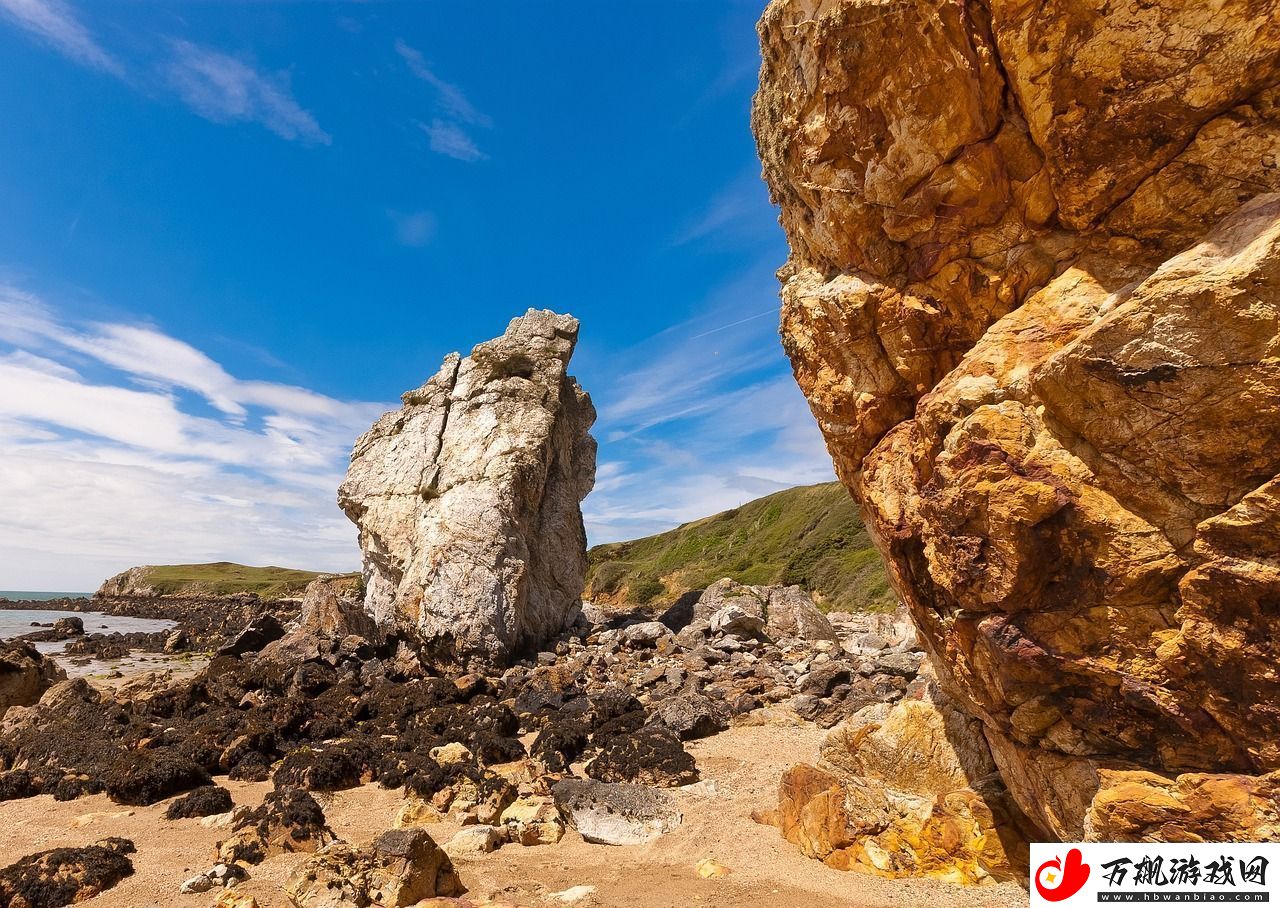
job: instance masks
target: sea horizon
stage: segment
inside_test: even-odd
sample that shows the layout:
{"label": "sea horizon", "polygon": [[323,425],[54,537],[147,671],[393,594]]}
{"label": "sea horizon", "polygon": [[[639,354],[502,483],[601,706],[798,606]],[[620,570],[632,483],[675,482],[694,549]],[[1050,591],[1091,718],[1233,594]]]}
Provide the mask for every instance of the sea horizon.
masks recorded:
{"label": "sea horizon", "polygon": [[64,598],[92,598],[91,592],[45,591],[0,590],[0,599],[7,599],[13,601],[47,601]]}

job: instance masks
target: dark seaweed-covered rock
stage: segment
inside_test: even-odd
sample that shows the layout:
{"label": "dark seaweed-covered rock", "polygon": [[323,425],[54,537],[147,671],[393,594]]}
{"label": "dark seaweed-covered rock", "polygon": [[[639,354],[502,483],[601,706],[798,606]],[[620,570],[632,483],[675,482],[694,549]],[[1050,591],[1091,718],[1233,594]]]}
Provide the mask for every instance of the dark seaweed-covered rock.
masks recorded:
{"label": "dark seaweed-covered rock", "polygon": [[134,872],[132,861],[126,856],[135,852],[134,844],[126,839],[110,838],[84,848],[59,848],[27,856],[0,871],[0,908],[19,906],[23,908],[59,908],[86,900],[110,888]]}
{"label": "dark seaweed-covered rock", "polygon": [[606,782],[633,782],[651,785],[671,787],[697,782],[698,775],[693,757],[684,750],[678,737],[670,729],[660,725],[649,725],[631,733],[616,736],[604,743],[599,755],[587,765],[586,772],[591,778]]}
{"label": "dark seaweed-covered rock", "polygon": [[29,770],[8,770],[0,773],[0,801],[6,801],[27,798],[39,794],[40,790],[36,779]]}
{"label": "dark seaweed-covered rock", "polygon": [[299,788],[311,791],[334,791],[355,787],[361,784],[367,768],[372,761],[374,748],[369,742],[341,741],[331,744],[302,747],[287,756],[272,776],[275,788]]}
{"label": "dark seaweed-covered rock", "polygon": [[125,805],[144,806],[152,804],[176,794],[211,783],[210,775],[202,767],[177,751],[169,748],[159,748],[149,751],[137,751],[125,755],[107,775],[104,780],[106,793],[116,802]]}
{"label": "dark seaweed-covered rock", "polygon": [[233,829],[233,835],[218,845],[219,859],[227,863],[256,864],[275,854],[295,852],[313,853],[336,838],[327,824],[323,810],[311,795],[299,789],[274,789],[264,799],[261,805],[240,818]]}
{"label": "dark seaweed-covered rock", "polygon": [[172,802],[166,811],[165,818],[171,820],[201,817],[225,813],[231,810],[234,805],[229,791],[217,785],[207,785],[196,789]]}

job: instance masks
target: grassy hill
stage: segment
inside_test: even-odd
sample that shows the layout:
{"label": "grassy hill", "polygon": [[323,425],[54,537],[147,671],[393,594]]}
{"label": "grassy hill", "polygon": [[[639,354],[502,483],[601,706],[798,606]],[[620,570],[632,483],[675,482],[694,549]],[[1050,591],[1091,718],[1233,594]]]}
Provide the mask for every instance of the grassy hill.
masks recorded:
{"label": "grassy hill", "polygon": [[725,577],[752,584],[798,584],[807,589],[823,609],[882,610],[896,606],[896,598],[889,587],[881,560],[871,543],[855,505],[842,485],[835,482],[786,490],[655,536],[626,542],[599,545],[590,550],[586,599],[615,604],[644,604],[656,600],[669,600]]}
{"label": "grassy hill", "polygon": [[217,563],[149,566],[135,567],[105,582],[99,593],[106,595],[227,595],[243,592],[255,593],[265,599],[300,597],[307,584],[321,574],[316,572],[272,566],[254,567],[228,562]]}

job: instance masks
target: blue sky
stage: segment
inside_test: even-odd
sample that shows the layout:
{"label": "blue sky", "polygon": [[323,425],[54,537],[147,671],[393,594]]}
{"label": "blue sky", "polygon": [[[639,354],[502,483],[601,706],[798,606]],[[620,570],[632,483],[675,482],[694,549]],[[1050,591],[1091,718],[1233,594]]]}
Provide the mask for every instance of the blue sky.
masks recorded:
{"label": "blue sky", "polygon": [[571,312],[584,322],[573,370],[599,407],[600,478],[584,509],[592,542],[641,536],[787,486],[830,479],[831,465],[778,344],[775,270],[787,248],[762,184],[747,121],[758,62],[754,25],[761,3],[120,3],[61,0],[0,0],[0,384],[0,588],[83,589],[129,564],[221,559],[345,570],[358,564],[354,530],[334,505],[334,492],[353,438],[453,350],[467,351],[531,306]]}

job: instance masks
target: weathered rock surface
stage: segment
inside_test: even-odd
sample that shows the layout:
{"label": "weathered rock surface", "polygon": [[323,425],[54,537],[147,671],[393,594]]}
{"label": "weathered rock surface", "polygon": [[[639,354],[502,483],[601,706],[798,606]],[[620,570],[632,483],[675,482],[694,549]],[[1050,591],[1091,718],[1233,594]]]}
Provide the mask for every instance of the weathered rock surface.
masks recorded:
{"label": "weathered rock surface", "polygon": [[963,883],[1010,879],[1026,874],[1026,836],[1033,831],[1001,782],[978,721],[966,715],[930,682],[919,698],[869,706],[831,730],[821,749],[821,767],[799,765],[786,772],[780,784],[778,809],[756,815],[756,820],[773,825],[807,854],[839,869],[855,869],[887,877],[925,876]]}
{"label": "weathered rock surface", "polygon": [[11,707],[25,707],[36,703],[51,686],[66,678],[65,672],[50,659],[46,659],[30,642],[10,641],[0,644],[0,716]]}
{"label": "weathered rock surface", "polygon": [[1276,837],[1272,774],[1280,765],[1280,695],[1273,627],[1280,612],[1280,194],[1280,19],[1276,4],[1232,0],[1210,7],[1167,0],[936,3],[923,0],[772,1],[759,25],[764,59],[753,122],[761,157],[793,254],[781,272],[783,342],[845,484],[856,497],[944,685],[982,725],[1002,777],[1023,810],[1048,834],[1066,839],[1159,836],[1228,840]]}
{"label": "weathered rock surface", "polygon": [[589,842],[611,845],[631,845],[642,844],[675,829],[683,819],[673,798],[663,792],[640,785],[571,780],[567,779],[555,784],[552,791],[555,802],[565,820]]}
{"label": "weathered rock surface", "polygon": [[339,504],[360,529],[366,587],[365,607],[379,624],[411,629],[443,656],[503,663],[514,653],[552,637],[572,621],[579,606],[586,566],[585,537],[579,505],[594,483],[595,443],[588,432],[596,414],[588,396],[566,372],[578,335],[578,321],[568,316],[533,310],[512,322],[503,336],[477,346],[465,360],[454,353],[425,385],[403,395],[403,409],[385,414],[355,445],[349,471],[339,491]]}

